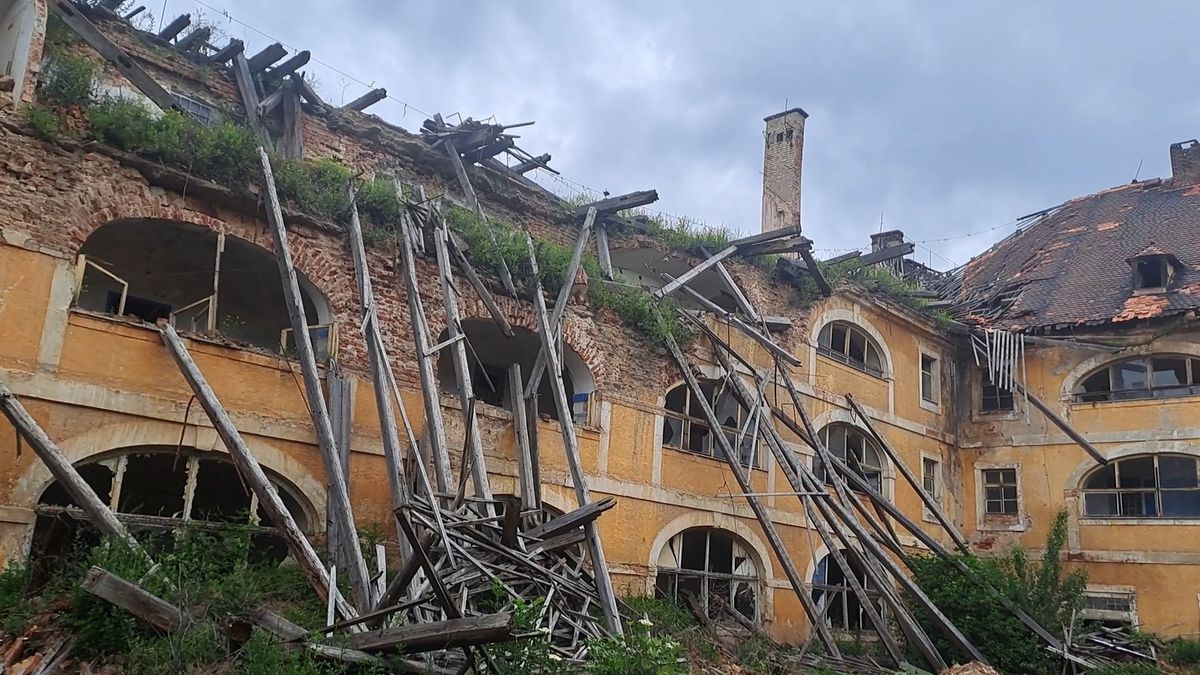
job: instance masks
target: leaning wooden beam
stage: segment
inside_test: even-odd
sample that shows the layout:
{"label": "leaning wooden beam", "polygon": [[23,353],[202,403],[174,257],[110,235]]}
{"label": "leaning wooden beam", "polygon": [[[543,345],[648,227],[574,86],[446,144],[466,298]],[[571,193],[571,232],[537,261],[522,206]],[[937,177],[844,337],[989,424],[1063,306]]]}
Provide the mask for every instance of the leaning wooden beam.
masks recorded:
{"label": "leaning wooden beam", "polygon": [[160,39],[168,41],[174,38],[191,24],[191,18],[190,14],[184,14],[177,17],[166,25],[157,35]]}
{"label": "leaning wooden beam", "polygon": [[304,145],[303,122],[299,89],[291,77],[285,79],[281,85],[283,96],[281,102],[283,110],[283,133],[279,143],[282,155],[286,158],[298,159],[304,156]]}
{"label": "leaning wooden beam", "polygon": [[33,418],[7,386],[0,381],[0,410],[12,424],[21,438],[28,442],[41,461],[45,464],[59,485],[64,488],[74,503],[80,506],[89,520],[103,536],[109,537],[128,543],[134,550],[141,551],[137,543],[125,527],[80,475],[42,428]]}
{"label": "leaning wooden beam", "polygon": [[846,393],[846,399],[849,406],[862,422],[864,426],[889,458],[922,501],[946,531],[959,549],[969,556],[972,552],[966,539],[947,516],[936,499],[926,491],[922,482],[913,473],[899,455],[876,428],[873,423],[851,393]]}
{"label": "leaning wooden beam", "polygon": [[171,633],[184,628],[190,621],[190,617],[178,607],[128,581],[97,566],[92,566],[81,584],[82,589],[127,611],[139,619],[164,632]]}
{"label": "leaning wooden beam", "polygon": [[799,236],[801,232],[800,226],[792,226],[768,231],[755,235],[749,236],[735,240],[729,243],[744,250],[770,242],[795,236]]}
{"label": "leaning wooden beam", "polygon": [[465,617],[431,622],[402,625],[359,634],[350,639],[351,646],[364,652],[399,651],[406,653],[416,653],[489,644],[509,640],[514,637],[514,618],[511,612]]}
{"label": "leaning wooden beam", "polygon": [[586,505],[562,515],[554,518],[539,526],[528,529],[525,533],[527,536],[542,539],[551,538],[595,520],[606,511],[615,506],[616,502],[613,497],[607,496],[600,500]]}
{"label": "leaning wooden beam", "polygon": [[267,143],[271,142],[269,135],[261,121],[259,99],[255,83],[249,69],[247,60],[244,54],[240,51],[233,55],[232,71],[241,97],[247,120],[251,128]]}
{"label": "leaning wooden beam", "polygon": [[361,111],[387,97],[387,90],[383,88],[376,88],[364,94],[358,98],[342,106],[343,109]]}
{"label": "leaning wooden beam", "polygon": [[798,251],[807,266],[807,270],[822,293],[826,297],[832,295],[833,288],[825,277],[818,263],[813,256],[811,250],[811,246],[802,248]]}
{"label": "leaning wooden beam", "polygon": [[[292,557],[312,583],[322,600],[327,601],[331,590],[328,576],[323,563],[283,503],[275,487],[269,480],[172,326],[164,321],[159,324],[161,336],[172,358],[227,449],[239,475],[257,498],[258,502],[287,544]],[[338,610],[344,617],[353,618],[358,613],[338,595]]]}
{"label": "leaning wooden beam", "polygon": [[511,171],[518,174],[523,174],[537,168],[543,168],[548,169],[548,164],[551,159],[551,155],[547,153],[532,158],[511,167],[506,167]]}
{"label": "leaning wooden beam", "polygon": [[295,54],[283,62],[272,68],[266,74],[266,78],[272,80],[277,80],[292,74],[300,68],[307,64],[311,58],[311,54],[309,50],[303,50]]}
{"label": "leaning wooden beam", "polygon": [[312,106],[322,109],[327,107],[326,103],[317,93],[305,77],[304,73],[300,73],[298,77],[295,78],[299,87],[302,97]]}
{"label": "leaning wooden beam", "polygon": [[[718,262],[714,267],[723,284],[733,297],[740,310],[755,324],[761,324],[761,318],[756,310],[728,271],[723,262]],[[706,257],[710,257],[711,253],[707,248],[701,247],[701,250]]]}
{"label": "leaning wooden beam", "polygon": [[270,45],[248,59],[248,67],[251,74],[257,74],[261,72],[271,65],[277,62],[287,54],[286,49],[279,43],[275,43]]}
{"label": "leaning wooden beam", "polygon": [[263,147],[258,148],[267,204],[267,218],[271,227],[286,306],[304,382],[305,394],[329,485],[330,508],[339,520],[339,532],[343,535],[341,567],[346,568],[354,594],[364,606],[369,605],[371,596],[367,568],[358,543],[346,476],[342,470],[323,392],[322,385],[301,300],[301,295],[269,157]]}
{"label": "leaning wooden beam", "polygon": [[654,298],[659,299],[665,297],[687,283],[722,260],[728,257],[737,251],[737,247],[732,245],[706,259],[652,294]]}
{"label": "leaning wooden beam", "polygon": [[[349,244],[363,316],[362,326],[367,348],[377,414],[379,419],[385,460],[388,472],[388,483],[393,508],[407,505],[409,497],[402,456],[404,452],[399,436],[396,418],[390,398],[390,389],[384,369],[384,358],[376,305],[357,206],[352,203],[348,235]],[[406,540],[397,526],[397,539],[407,556]]]}
{"label": "leaning wooden beam", "polygon": [[[727,436],[721,432],[712,435],[719,444],[722,456],[725,460],[760,524],[764,534],[780,562],[789,581],[813,627],[830,655],[840,657],[838,644],[824,619],[824,615],[816,605],[786,546],[783,542],[770,515],[758,497],[754,495],[754,489],[739,459],[740,455],[732,446]],[[700,406],[704,419],[711,429],[720,429],[722,426],[693,372],[691,366],[672,336],[666,335],[667,346],[693,396],[692,402]]]}
{"label": "leaning wooden beam", "polygon": [[[456,145],[452,139],[446,139],[444,146],[466,200],[471,209],[480,223],[494,240],[494,234],[491,229],[486,227],[487,220],[477,196],[467,174]],[[512,297],[517,297],[517,292],[511,274],[506,262],[501,256],[499,269],[501,280],[505,289]]]}
{"label": "leaning wooden beam", "polygon": [[634,192],[614,197],[610,197],[576,207],[573,214],[577,217],[584,217],[593,208],[603,217],[619,211],[651,204],[657,201],[659,197],[656,190],[647,190]]}
{"label": "leaning wooden beam", "polygon": [[1027,397],[1028,401],[1041,412],[1056,426],[1073,441],[1083,449],[1098,463],[1106,466],[1110,460],[1097,448],[1078,432],[1064,419],[1024,385],[1014,378],[1013,382],[1016,393]]}
{"label": "leaning wooden beam", "polygon": [[497,324],[506,337],[513,337],[515,334],[510,323],[498,306],[493,296],[484,283],[457,242],[457,237],[451,232],[448,240],[449,250],[458,266],[462,270],[468,281],[477,294],[492,318]]}
{"label": "leaning wooden beam", "polygon": [[215,63],[226,63],[233,59],[235,55],[243,53],[244,49],[244,42],[238,39],[231,39],[227,45],[219,50],[210,57],[210,60]]}
{"label": "leaning wooden beam", "polygon": [[[578,505],[584,507],[591,503],[590,491],[580,456],[570,403],[567,399],[562,378],[562,368],[555,346],[554,337],[559,334],[550,324],[545,305],[532,238],[526,232],[526,243],[534,286],[533,299],[543,351],[546,355],[548,376],[555,404],[567,460]],[[621,618],[598,528],[593,520],[585,525],[589,556],[592,562],[594,582],[608,629],[618,635],[622,634]],[[566,278],[563,285],[569,285],[574,280]]]}
{"label": "leaning wooden beam", "polygon": [[[448,337],[452,342],[449,347],[459,391],[472,480],[475,496],[489,501],[492,497],[478,420],[474,405],[468,405],[468,401],[476,399],[472,377],[472,369],[467,353],[465,335],[462,330],[458,301],[458,292],[453,283],[453,275],[447,243],[448,226],[435,208],[432,235],[447,326]],[[491,504],[484,502],[482,511],[485,516],[493,514]]]}
{"label": "leaning wooden beam", "polygon": [[[681,288],[685,293],[707,310],[736,328],[741,332],[757,342],[774,355],[793,366],[800,366],[801,362],[798,358],[778,345],[769,337],[747,324],[735,315],[725,310],[686,285]],[[664,273],[663,277],[669,280],[674,278]]]}
{"label": "leaning wooden beam", "polygon": [[518,472],[518,482],[522,510],[541,510],[540,490],[535,477],[533,455],[536,450],[532,446],[529,438],[527,412],[524,398],[522,394],[523,382],[519,363],[513,363],[508,372],[508,391],[510,396],[516,445]]}
{"label": "leaning wooden beam", "polygon": [[596,239],[598,257],[601,269],[607,279],[614,280],[614,274],[607,232],[607,226],[603,221],[597,224],[595,233]]}
{"label": "leaning wooden beam", "polygon": [[179,109],[173,97],[159,84],[152,78],[125,52],[100,31],[94,24],[80,13],[70,0],[50,0],[49,8],[69,27],[104,58],[108,61],[132,84],[162,110]]}

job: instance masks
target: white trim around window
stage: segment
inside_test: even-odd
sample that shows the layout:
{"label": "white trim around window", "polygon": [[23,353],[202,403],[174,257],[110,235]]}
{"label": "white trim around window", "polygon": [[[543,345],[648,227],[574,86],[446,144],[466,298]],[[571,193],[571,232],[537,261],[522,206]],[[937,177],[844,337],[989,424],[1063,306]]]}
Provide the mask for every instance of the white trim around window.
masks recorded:
{"label": "white trim around window", "polygon": [[[1022,532],[1029,528],[1028,516],[1024,508],[1023,482],[1020,462],[976,462],[973,466],[975,486],[975,504],[977,529],[984,531],[1001,531]],[[984,482],[984,471],[1001,469],[1011,469],[1016,471],[1017,513],[1012,515],[998,514],[987,514],[986,509],[986,498]]]}

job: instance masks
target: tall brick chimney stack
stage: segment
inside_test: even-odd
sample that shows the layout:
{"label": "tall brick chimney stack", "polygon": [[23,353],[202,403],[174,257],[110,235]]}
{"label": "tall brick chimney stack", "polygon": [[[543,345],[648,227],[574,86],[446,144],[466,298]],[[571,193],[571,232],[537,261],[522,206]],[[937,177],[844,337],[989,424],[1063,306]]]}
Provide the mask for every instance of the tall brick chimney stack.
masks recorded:
{"label": "tall brick chimney stack", "polygon": [[1172,173],[1172,182],[1177,185],[1189,185],[1200,183],[1200,144],[1196,139],[1172,144],[1170,148],[1170,157]]}
{"label": "tall brick chimney stack", "polygon": [[801,108],[793,108],[765,118],[762,214],[761,228],[763,232],[800,224],[801,175],[805,121],[808,115]]}

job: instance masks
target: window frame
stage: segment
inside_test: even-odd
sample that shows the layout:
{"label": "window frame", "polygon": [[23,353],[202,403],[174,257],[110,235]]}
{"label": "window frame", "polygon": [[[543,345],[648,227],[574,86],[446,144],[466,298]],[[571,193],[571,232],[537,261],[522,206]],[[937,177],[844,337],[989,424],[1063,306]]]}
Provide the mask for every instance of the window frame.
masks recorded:
{"label": "window frame", "polygon": [[[844,577],[844,572],[830,554],[828,553],[816,563],[810,587],[814,602],[820,607],[823,596],[827,596],[832,600],[824,604],[823,620],[832,630],[850,633],[869,632],[873,631],[869,617],[861,606],[861,602],[851,586]],[[864,571],[856,569],[852,558],[848,557],[844,548],[842,552],[869,600],[873,601],[876,611],[886,620],[889,614],[888,608],[879,589],[874,588]],[[836,584],[828,581],[831,572],[835,572],[842,577],[842,583]],[[837,609],[841,610],[840,625],[833,625],[834,615]],[[854,606],[858,607],[857,615],[852,618],[850,609]]]}
{"label": "window frame", "polygon": [[[942,460],[940,456],[925,452],[921,452],[921,475],[922,487],[931,496],[935,503],[940,506],[943,491],[942,486],[944,482],[942,474]],[[935,515],[922,501],[922,519],[928,522],[937,522]],[[929,462],[934,466],[932,475],[927,472]],[[932,485],[929,483],[932,478]]]}
{"label": "window frame", "polygon": [[[889,497],[885,490],[889,476],[888,466],[883,451],[867,431],[851,423],[834,421],[823,426],[817,433],[820,441],[828,451],[837,456],[861,477],[868,482],[884,497]],[[863,458],[856,457],[856,463],[849,462],[850,436],[852,432],[862,436]],[[836,428],[845,428],[845,441],[840,456],[829,444],[829,433]],[[812,463],[814,475],[826,484],[830,485],[827,471],[832,470],[825,468],[818,453],[814,453]],[[866,464],[866,453],[867,449],[875,454],[877,465]],[[875,469],[878,475],[878,481],[873,481],[863,469]],[[862,493],[852,486],[847,486],[857,493]]]}
{"label": "window frame", "polygon": [[[1016,467],[998,467],[981,469],[983,492],[984,514],[991,517],[1012,517],[1020,514],[1019,472]],[[989,473],[994,473],[998,477],[995,482],[989,482]],[[999,503],[999,510],[995,511],[991,510],[991,503]],[[1012,497],[1007,497],[1006,488],[1012,488]],[[1011,473],[1012,478],[1011,483],[1005,480],[1007,473]],[[997,499],[992,497],[992,490],[999,490]],[[1008,506],[1011,502],[1012,508],[1010,512]]]}
{"label": "window frame", "polygon": [[[972,470],[975,489],[974,497],[977,529],[981,531],[1004,532],[1023,532],[1029,529],[1030,525],[1029,517],[1024,507],[1024,480],[1022,474],[1022,463],[1018,461],[978,461],[973,463]],[[1005,515],[986,512],[984,480],[984,471],[995,469],[1014,469],[1016,473],[1017,503],[1017,513]]]}
{"label": "window frame", "polygon": [[[820,355],[880,379],[886,379],[889,364],[880,343],[864,329],[850,321],[835,319],[825,323],[818,332],[816,351]],[[863,359],[858,359],[852,356],[852,338],[856,334],[864,341]],[[836,328],[842,328],[846,331],[841,347],[835,348],[833,344],[833,333]],[[879,367],[869,364],[867,357],[869,350],[874,351]]]}
{"label": "window frame", "polygon": [[[979,368],[979,392],[978,415],[1008,415],[1016,412],[1016,398],[1012,390],[1004,388],[1001,384],[993,382],[986,368]],[[994,400],[996,407],[992,408],[987,407],[989,400]],[[1008,407],[1002,407],[1006,398],[1008,402]],[[995,394],[989,394],[989,387],[993,390]]]}
{"label": "window frame", "polygon": [[[1200,496],[1200,457],[1181,453],[1162,452],[1129,455],[1112,460],[1109,465],[1095,468],[1083,476],[1079,485],[1081,519],[1128,522],[1145,521],[1152,523],[1161,523],[1165,521],[1177,521],[1200,522],[1200,511],[1195,515],[1166,514],[1164,507],[1164,494],[1181,494],[1192,493]],[[1191,460],[1195,465],[1194,474],[1196,478],[1194,486],[1163,487],[1161,476],[1161,462],[1163,458]],[[1147,459],[1152,459],[1154,485],[1150,486],[1121,486],[1121,464]],[[1135,495],[1154,495],[1153,513],[1134,513],[1126,515],[1123,511],[1128,507],[1126,497]],[[1114,513],[1097,513],[1089,510],[1089,496],[1109,496],[1114,496],[1113,507]],[[1088,487],[1088,482],[1111,467],[1113,472],[1112,487]],[[1146,506],[1148,502],[1142,501],[1141,506]]]}
{"label": "window frame", "polygon": [[180,108],[198,122],[206,126],[211,126],[219,121],[216,107],[187,94],[174,90],[169,90],[168,93]]}
{"label": "window frame", "polygon": [[[934,412],[940,412],[942,396],[942,361],[939,355],[921,348],[919,352],[918,363],[919,400],[922,408]],[[927,371],[927,360],[929,367]]]}
{"label": "window frame", "polygon": [[[729,597],[723,599],[728,608],[737,611],[754,623],[760,623],[764,614],[767,584],[763,576],[762,566],[750,545],[734,532],[711,526],[700,526],[687,528],[670,536],[659,551],[653,581],[655,595],[678,598],[680,578],[699,578],[701,595],[697,599],[711,618],[715,608],[709,605],[710,589],[713,584],[729,583]],[[700,532],[705,536],[705,557],[703,571],[683,567],[683,550],[685,536]],[[728,573],[712,571],[712,540],[714,534],[728,540],[731,559]],[[737,584],[747,584],[754,604],[754,616],[749,616],[736,607]],[[742,553],[753,574],[736,574],[738,548]],[[677,564],[674,568],[659,564],[666,550],[671,550]],[[679,545],[678,550],[672,545],[677,540]]]}
{"label": "window frame", "polygon": [[[1079,617],[1085,621],[1106,622],[1119,622],[1135,626],[1139,625],[1136,587],[1129,586],[1094,585],[1089,583],[1084,591],[1079,611]],[[1127,603],[1127,609],[1100,608],[1088,606],[1088,600],[1112,600],[1123,601]]]}
{"label": "window frame", "polygon": [[[707,457],[723,461],[720,444],[716,441],[707,419],[691,415],[694,394],[687,383],[683,382],[669,389],[664,396],[662,410],[663,421],[658,432],[662,447],[698,456]],[[741,435],[742,427],[749,418],[750,412],[730,390],[730,397],[737,409],[737,427],[721,426],[722,431],[735,435],[729,440],[739,451],[739,461],[743,466],[753,469],[764,469],[760,454],[758,434],[754,431],[749,448],[744,448],[745,438],[738,444],[737,437]],[[724,393],[727,385],[724,379],[706,378],[699,381],[702,387],[713,384],[712,397],[707,403],[715,408],[717,402]],[[690,447],[694,426],[708,431],[702,450],[695,450]],[[682,389],[684,397],[682,412],[668,408],[668,400],[674,392]],[[679,426],[678,443],[667,441],[665,431],[674,420]],[[759,419],[758,424],[762,424],[763,420]]]}
{"label": "window frame", "polygon": [[[1107,403],[1119,401],[1171,398],[1180,398],[1200,395],[1200,356],[1188,354],[1162,353],[1140,355],[1108,362],[1080,377],[1072,389],[1072,399],[1074,403]],[[1180,360],[1184,361],[1186,384],[1154,385],[1155,373],[1166,371],[1154,369],[1156,361]],[[1122,379],[1117,374],[1120,368],[1141,362],[1144,386],[1114,389],[1114,383]],[[1086,390],[1087,382],[1106,375],[1107,389]]]}

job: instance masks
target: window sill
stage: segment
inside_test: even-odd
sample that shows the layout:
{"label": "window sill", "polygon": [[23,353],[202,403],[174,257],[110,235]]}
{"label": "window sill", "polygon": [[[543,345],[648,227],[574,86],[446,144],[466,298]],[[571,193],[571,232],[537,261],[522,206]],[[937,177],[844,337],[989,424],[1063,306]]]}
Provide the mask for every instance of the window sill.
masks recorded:
{"label": "window sill", "polygon": [[919,399],[920,408],[936,414],[941,414],[941,407],[939,403],[929,401],[923,397]]}
{"label": "window sill", "polygon": [[1016,516],[1009,516],[985,515],[977,522],[977,529],[981,531],[1002,532],[1023,532],[1029,529],[1028,522],[1023,518]]}
{"label": "window sill", "polygon": [[1072,399],[1069,403],[1069,409],[1073,411],[1091,409],[1099,407],[1110,408],[1133,408],[1151,406],[1159,406],[1165,403],[1176,401],[1189,401],[1193,402],[1200,399],[1200,394],[1187,394],[1189,395],[1138,398],[1134,399],[1097,401],[1085,402]]}
{"label": "window sill", "polygon": [[1022,415],[1015,410],[979,411],[974,412],[972,416],[974,421],[990,422],[991,421],[1012,421],[1021,419]]}
{"label": "window sill", "polygon": [[[728,463],[724,459],[687,450],[667,445],[663,445],[663,450],[670,450],[684,456],[718,464],[722,467],[728,467]],[[739,464],[745,469],[766,473],[766,468],[755,466],[749,466],[745,464]]]}
{"label": "window sill", "polygon": [[1187,526],[1200,526],[1200,517],[1196,518],[1120,518],[1088,517],[1079,517],[1078,524],[1083,526],[1146,525]]}

